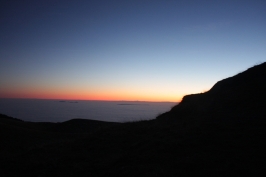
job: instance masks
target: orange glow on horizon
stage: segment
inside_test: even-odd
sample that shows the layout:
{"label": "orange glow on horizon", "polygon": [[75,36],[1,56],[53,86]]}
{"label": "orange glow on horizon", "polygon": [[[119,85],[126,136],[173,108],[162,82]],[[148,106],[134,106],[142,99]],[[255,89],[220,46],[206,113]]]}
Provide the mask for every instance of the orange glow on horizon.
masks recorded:
{"label": "orange glow on horizon", "polygon": [[50,99],[71,100],[93,100],[114,101],[141,101],[162,102],[180,102],[183,96],[182,95],[178,96],[164,95],[157,95],[155,96],[151,94],[142,93],[130,92],[115,91],[107,93],[105,92],[93,92],[71,91],[56,91],[33,90],[29,91],[23,90],[17,91],[19,90],[11,90],[0,93],[0,98],[13,98],[34,99]]}

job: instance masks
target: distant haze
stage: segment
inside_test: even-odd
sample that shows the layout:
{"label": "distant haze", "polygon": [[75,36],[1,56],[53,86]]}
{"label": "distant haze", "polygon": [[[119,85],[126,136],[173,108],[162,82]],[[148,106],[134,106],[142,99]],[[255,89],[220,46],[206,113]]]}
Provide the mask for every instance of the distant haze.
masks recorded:
{"label": "distant haze", "polygon": [[177,103],[169,102],[140,102],[118,101],[87,101],[65,100],[50,100],[28,99],[0,99],[0,113],[8,115],[25,121],[38,122],[62,122],[67,121],[71,119],[78,118],[94,120],[106,121],[111,122],[129,122],[134,121],[155,119],[158,115],[170,110]]}
{"label": "distant haze", "polygon": [[0,4],[0,98],[32,98],[55,99],[96,100],[166,101],[179,102],[185,94],[204,92],[208,90],[219,80],[231,76],[265,60],[266,52],[266,0],[242,0],[206,1],[190,0],[171,1],[156,0],[152,1],[144,0],[92,0],[88,1],[82,0],[30,0],[28,1],[5,1]]}

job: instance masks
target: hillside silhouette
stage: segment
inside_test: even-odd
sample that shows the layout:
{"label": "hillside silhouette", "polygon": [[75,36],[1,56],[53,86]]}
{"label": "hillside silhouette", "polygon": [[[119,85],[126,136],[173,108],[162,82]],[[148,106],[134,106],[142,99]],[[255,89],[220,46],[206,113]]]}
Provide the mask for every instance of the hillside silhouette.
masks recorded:
{"label": "hillside silhouette", "polygon": [[266,170],[266,145],[265,141],[266,133],[266,93],[266,63],[262,63],[232,77],[219,81],[208,91],[203,93],[184,96],[183,100],[169,111],[159,116],[155,120],[126,123],[115,123],[76,119],[61,123],[40,123],[26,122],[0,114],[0,136],[1,140],[0,151],[0,170],[1,176],[101,176],[204,176],[263,176]]}
{"label": "hillside silhouette", "polygon": [[[201,119],[195,120],[196,121],[210,121],[214,122],[237,121],[243,122],[252,119],[252,121],[264,121],[266,114],[265,104],[266,96],[266,62],[248,69],[247,70],[232,77],[227,78],[222,80],[218,82],[208,91],[204,93],[195,94],[189,95],[184,96],[181,102],[176,106],[171,109],[171,111],[159,116],[158,119],[163,119],[164,122],[166,118],[172,121],[180,121],[181,117],[186,117],[186,121],[190,121],[189,117],[194,120],[197,117],[201,116]],[[202,116],[206,118],[204,120]]]}

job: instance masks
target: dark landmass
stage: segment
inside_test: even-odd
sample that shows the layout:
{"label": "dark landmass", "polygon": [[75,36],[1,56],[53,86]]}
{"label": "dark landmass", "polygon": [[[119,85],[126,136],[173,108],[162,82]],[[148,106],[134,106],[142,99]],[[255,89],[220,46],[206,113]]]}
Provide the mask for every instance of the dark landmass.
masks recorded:
{"label": "dark landmass", "polygon": [[131,103],[121,103],[116,105],[126,106],[130,105],[128,106],[133,105],[149,105],[147,104],[140,104],[142,103],[139,104],[135,103],[137,104]]}
{"label": "dark landmass", "polygon": [[236,75],[218,82],[207,93],[188,95],[184,97],[181,103],[174,107],[170,111],[159,116],[154,120],[129,123],[116,123],[77,119],[61,123],[35,123],[23,121],[0,114],[0,137],[1,141],[0,148],[0,170],[1,176],[96,176],[100,177],[111,176],[212,176],[264,176],[266,169],[266,145],[265,141],[266,133],[266,81],[266,63],[262,63]]}
{"label": "dark landmass", "polygon": [[68,103],[79,103],[76,101],[71,101]]}
{"label": "dark landmass", "polygon": [[[78,101],[68,101],[68,103],[78,103]],[[62,100],[58,102],[62,103],[66,103],[66,101]]]}

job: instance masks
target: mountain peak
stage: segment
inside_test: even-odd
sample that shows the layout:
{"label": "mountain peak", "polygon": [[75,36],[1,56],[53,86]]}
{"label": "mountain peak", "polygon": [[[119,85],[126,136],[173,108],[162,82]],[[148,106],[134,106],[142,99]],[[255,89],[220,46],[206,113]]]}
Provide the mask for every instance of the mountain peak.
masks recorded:
{"label": "mountain peak", "polygon": [[266,62],[262,63],[263,64],[256,65],[236,75],[222,80],[217,82],[210,90],[204,93],[194,94],[184,96],[182,100],[178,105],[174,107],[168,112],[158,117],[158,119],[177,119],[183,116],[196,116],[200,115],[222,117],[222,116],[229,117],[242,117],[249,118],[253,116],[263,118],[266,114],[265,104],[266,96]]}

